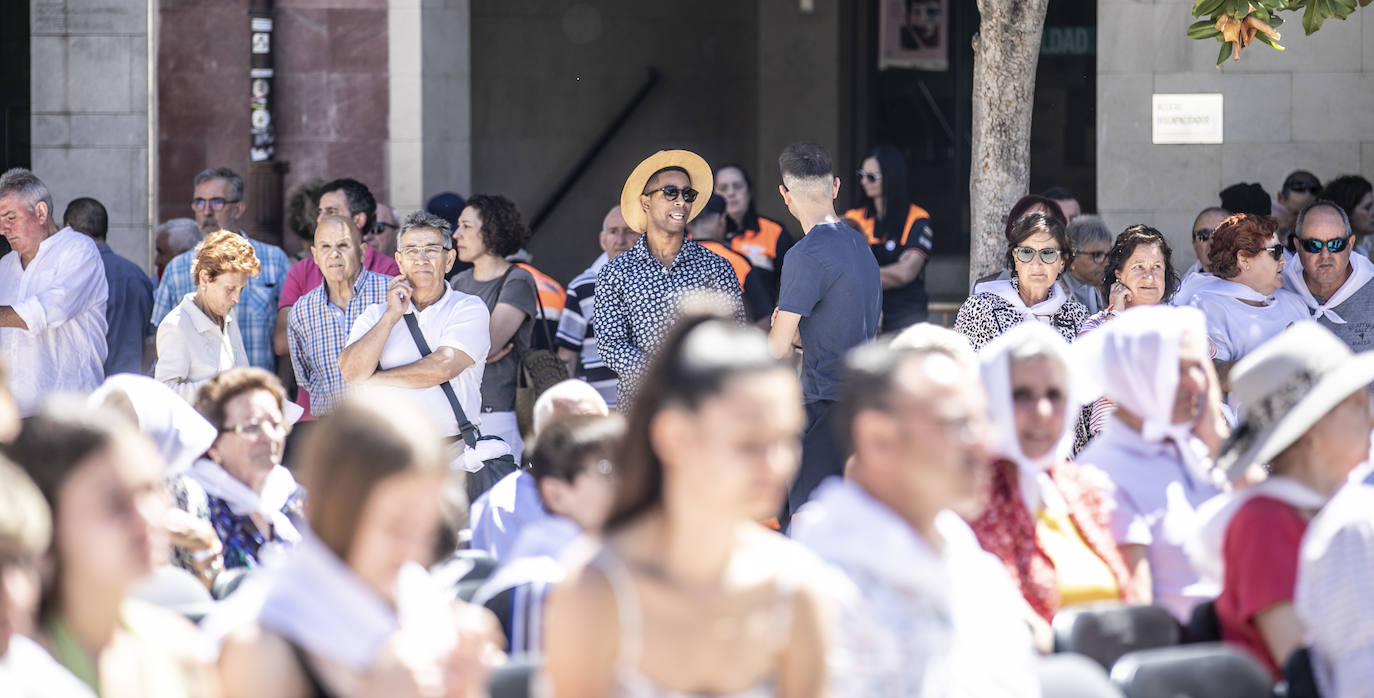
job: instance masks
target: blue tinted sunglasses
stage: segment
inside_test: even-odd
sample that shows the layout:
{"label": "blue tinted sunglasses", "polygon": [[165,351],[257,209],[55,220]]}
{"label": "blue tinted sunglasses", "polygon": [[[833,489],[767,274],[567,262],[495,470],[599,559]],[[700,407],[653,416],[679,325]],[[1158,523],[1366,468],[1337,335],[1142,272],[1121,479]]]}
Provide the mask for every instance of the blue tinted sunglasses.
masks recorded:
{"label": "blue tinted sunglasses", "polygon": [[1321,240],[1310,238],[1298,238],[1299,248],[1310,254],[1320,254],[1323,248],[1334,254],[1342,252],[1346,247],[1349,241],[1350,237],[1345,237],[1327,240]]}

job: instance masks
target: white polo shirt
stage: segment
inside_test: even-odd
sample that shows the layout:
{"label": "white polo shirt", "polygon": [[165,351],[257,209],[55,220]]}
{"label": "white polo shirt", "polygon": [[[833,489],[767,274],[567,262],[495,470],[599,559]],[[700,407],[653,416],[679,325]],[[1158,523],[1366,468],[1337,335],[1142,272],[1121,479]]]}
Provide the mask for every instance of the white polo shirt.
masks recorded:
{"label": "white polo shirt", "polygon": [[[437,302],[417,312],[412,304],[408,311],[416,314],[419,326],[432,352],[446,346],[462,352],[475,362],[471,365],[450,382],[468,419],[480,427],[481,384],[486,358],[490,350],[490,315],[485,304],[477,297],[445,287],[444,294]],[[375,392],[414,403],[433,418],[441,433],[448,436],[459,435],[458,421],[441,387],[437,385],[422,389],[379,387]],[[404,321],[399,321],[393,328],[383,348],[379,361],[380,368],[384,370],[406,365],[419,360],[421,355]],[[354,323],[345,346],[355,343],[377,324],[386,310],[386,303],[379,303],[366,308]]]}

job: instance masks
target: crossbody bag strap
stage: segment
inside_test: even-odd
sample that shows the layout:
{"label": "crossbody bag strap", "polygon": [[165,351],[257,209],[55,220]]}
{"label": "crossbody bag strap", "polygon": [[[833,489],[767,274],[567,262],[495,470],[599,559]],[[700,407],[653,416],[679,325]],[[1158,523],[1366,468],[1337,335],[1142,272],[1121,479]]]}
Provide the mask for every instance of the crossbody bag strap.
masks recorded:
{"label": "crossbody bag strap", "polygon": [[[439,385],[450,405],[458,422],[461,436],[468,448],[476,448],[478,429],[468,420],[462,407],[450,382],[446,380]],[[430,348],[418,324],[418,320],[413,313],[408,312],[402,316],[422,358],[432,353]]]}

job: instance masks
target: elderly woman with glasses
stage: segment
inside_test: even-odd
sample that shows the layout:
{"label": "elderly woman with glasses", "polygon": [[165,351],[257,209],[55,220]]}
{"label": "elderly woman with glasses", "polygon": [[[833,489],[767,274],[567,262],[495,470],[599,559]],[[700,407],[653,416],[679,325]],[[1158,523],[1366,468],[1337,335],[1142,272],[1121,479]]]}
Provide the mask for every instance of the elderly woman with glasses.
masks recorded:
{"label": "elderly woman with glasses", "polygon": [[1058,219],[1042,213],[1033,213],[1018,219],[1008,234],[1009,245],[1006,255],[1007,266],[1012,270],[1011,279],[979,283],[979,290],[962,305],[953,328],[967,337],[975,350],[1015,326],[1027,321],[1043,323],[1051,327],[1067,341],[1073,341],[1087,315],[1087,309],[1071,296],[1058,281],[1073,257],[1071,245],[1064,226]]}
{"label": "elderly woman with glasses", "polygon": [[192,274],[196,281],[196,292],[186,296],[159,324],[157,334],[158,358],[153,376],[166,384],[189,402],[194,400],[198,388],[221,371],[238,366],[248,366],[249,362],[241,332],[232,312],[247,288],[250,293],[249,278],[261,272],[261,265],[251,244],[244,237],[230,231],[220,231],[209,235],[198,248],[192,266]]}
{"label": "elderly woman with glasses", "polygon": [[280,464],[289,427],[283,415],[284,389],[277,378],[264,370],[247,367],[225,371],[206,383],[197,394],[195,408],[219,434],[203,456],[195,461],[185,473],[174,478],[170,484],[177,507],[210,523],[220,545],[194,550],[176,548],[176,563],[198,575],[208,585],[224,568],[257,567],[271,545],[292,545],[300,539],[296,524],[301,516],[304,493],[287,469]]}
{"label": "elderly woman with glasses", "polygon": [[1210,237],[1208,258],[1213,278],[1196,288],[1189,304],[1202,310],[1207,319],[1209,349],[1224,391],[1230,392],[1229,371],[1233,364],[1293,323],[1309,318],[1306,306],[1298,296],[1283,288],[1284,249],[1277,237],[1277,224],[1271,217],[1249,214],[1237,214],[1225,219],[1216,228]]}

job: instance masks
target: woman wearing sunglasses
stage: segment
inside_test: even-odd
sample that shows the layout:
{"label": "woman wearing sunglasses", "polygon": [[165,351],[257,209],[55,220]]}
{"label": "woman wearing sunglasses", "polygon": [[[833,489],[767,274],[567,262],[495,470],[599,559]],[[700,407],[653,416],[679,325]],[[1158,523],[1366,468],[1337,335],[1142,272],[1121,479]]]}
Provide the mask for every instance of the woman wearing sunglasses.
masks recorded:
{"label": "woman wearing sunglasses", "polygon": [[862,206],[847,211],[844,216],[855,223],[866,236],[879,265],[883,292],[882,315],[882,331],[886,333],[899,331],[909,326],[926,320],[928,299],[925,287],[924,267],[933,249],[933,235],[929,212],[911,202],[906,169],[901,153],[894,146],[884,145],[876,148],[863,162],[857,176],[866,200]]}
{"label": "woman wearing sunglasses", "polygon": [[1224,391],[1230,393],[1229,371],[1232,365],[1291,324],[1308,318],[1306,306],[1296,294],[1283,289],[1284,249],[1277,237],[1277,224],[1271,217],[1238,213],[1222,221],[1211,234],[1208,260],[1213,279],[1197,288],[1190,304],[1202,310],[1207,319],[1209,349]]}
{"label": "woman wearing sunglasses", "polygon": [[1042,213],[1033,213],[1019,219],[1008,234],[1009,243],[1006,260],[1012,278],[979,283],[978,290],[960,308],[953,328],[967,337],[975,350],[1017,325],[1029,320],[1048,324],[1067,341],[1075,339],[1087,315],[1087,309],[1071,296],[1057,281],[1072,259],[1071,247],[1063,224],[1058,219]]}

